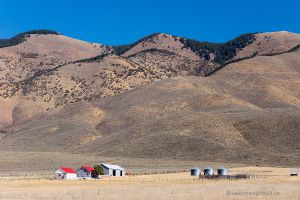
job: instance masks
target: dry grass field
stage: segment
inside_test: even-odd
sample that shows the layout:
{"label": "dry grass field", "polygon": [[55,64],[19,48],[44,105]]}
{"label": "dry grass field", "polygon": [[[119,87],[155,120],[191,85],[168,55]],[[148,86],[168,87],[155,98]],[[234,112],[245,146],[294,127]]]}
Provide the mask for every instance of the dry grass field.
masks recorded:
{"label": "dry grass field", "polygon": [[195,166],[202,167],[210,166],[215,168],[224,165],[228,167],[240,167],[246,165],[238,164],[222,163],[203,161],[202,162],[195,160],[183,160],[161,159],[130,158],[126,157],[106,157],[89,154],[76,154],[53,152],[22,152],[4,151],[0,151],[0,177],[36,177],[34,178],[43,177],[52,177],[53,171],[57,169],[60,166],[67,166],[76,169],[83,165],[93,166],[102,163],[110,163],[117,164],[125,168],[127,172],[137,174],[147,174],[177,172],[181,172],[189,169]]}
{"label": "dry grass field", "polygon": [[128,176],[120,178],[106,178],[101,180],[69,181],[61,181],[45,179],[35,180],[18,180],[16,177],[8,179],[0,178],[0,199],[105,199],[198,199],[213,199],[211,200],[220,199],[266,199],[279,200],[283,199],[296,200],[300,199],[300,192],[299,187],[300,181],[300,177],[292,177],[288,176],[289,168],[253,167],[230,168],[230,173],[248,173],[255,174],[257,177],[247,180],[237,180],[233,181],[225,180],[199,180],[195,177],[190,176],[188,172],[182,173],[143,175]]}

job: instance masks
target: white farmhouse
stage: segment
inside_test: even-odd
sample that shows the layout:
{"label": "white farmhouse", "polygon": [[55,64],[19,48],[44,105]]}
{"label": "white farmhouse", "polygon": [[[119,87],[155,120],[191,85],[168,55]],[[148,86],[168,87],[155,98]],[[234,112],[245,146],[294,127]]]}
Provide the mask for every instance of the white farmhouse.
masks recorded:
{"label": "white farmhouse", "polygon": [[76,171],[77,175],[77,178],[81,178],[85,179],[86,178],[90,178],[92,177],[92,173],[94,170],[94,168],[89,166],[82,166],[81,168]]}
{"label": "white farmhouse", "polygon": [[103,167],[104,175],[113,176],[125,176],[125,170],[121,167],[117,165],[113,165],[102,163],[101,164],[102,169]]}
{"label": "white farmhouse", "polygon": [[55,171],[55,177],[56,179],[69,180],[73,180],[77,179],[77,175],[75,171],[73,169],[64,167],[61,167]]}

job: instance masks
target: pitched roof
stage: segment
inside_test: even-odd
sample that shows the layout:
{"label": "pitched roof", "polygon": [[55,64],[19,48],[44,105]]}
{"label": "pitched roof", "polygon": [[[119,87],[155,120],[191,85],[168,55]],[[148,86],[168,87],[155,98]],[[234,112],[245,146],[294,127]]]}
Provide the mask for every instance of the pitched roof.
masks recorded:
{"label": "pitched roof", "polygon": [[87,171],[92,172],[94,171],[94,168],[89,166],[83,166],[81,167],[87,170]]}
{"label": "pitched roof", "polygon": [[73,168],[60,167],[60,169],[66,173],[76,173],[75,170],[71,169]]}
{"label": "pitched roof", "polygon": [[115,170],[123,170],[123,171],[125,170],[121,167],[117,165],[111,165],[109,164],[101,163],[101,165],[107,168]]}

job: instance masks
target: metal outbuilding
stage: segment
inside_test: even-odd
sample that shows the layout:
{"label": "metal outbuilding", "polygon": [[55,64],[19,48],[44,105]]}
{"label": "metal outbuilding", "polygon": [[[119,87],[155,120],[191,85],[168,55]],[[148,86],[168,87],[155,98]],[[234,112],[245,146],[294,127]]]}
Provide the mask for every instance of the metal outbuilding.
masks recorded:
{"label": "metal outbuilding", "polygon": [[125,169],[124,169],[121,167],[117,165],[114,165],[102,163],[101,164],[102,169],[103,167],[104,175],[111,176],[125,176]]}

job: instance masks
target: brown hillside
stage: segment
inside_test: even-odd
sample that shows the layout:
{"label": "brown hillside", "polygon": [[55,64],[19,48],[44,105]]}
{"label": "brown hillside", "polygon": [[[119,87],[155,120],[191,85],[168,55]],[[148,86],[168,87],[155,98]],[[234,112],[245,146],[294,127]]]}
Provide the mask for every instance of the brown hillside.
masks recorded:
{"label": "brown hillside", "polygon": [[[0,118],[0,127],[10,124],[14,121],[30,118],[36,114],[45,111],[50,107],[53,107],[51,100],[43,98],[42,97],[53,90],[44,90],[49,88],[46,88],[41,85],[38,86],[42,88],[39,92],[37,96],[28,95],[32,89],[36,88],[36,84],[43,84],[41,83],[32,83],[32,81],[26,81],[37,76],[41,72],[50,69],[52,69],[69,62],[102,54],[110,51],[108,47],[98,44],[92,44],[74,39],[61,35],[47,34],[49,35],[35,34],[31,34],[24,42],[15,46],[0,48],[0,110],[5,110],[5,112]],[[55,83],[50,83],[51,79],[45,81],[56,88]]]}
{"label": "brown hillside", "polygon": [[[111,54],[113,48],[97,44],[92,44],[59,35],[39,35],[33,34],[24,42],[15,46],[0,49],[0,75],[1,79],[0,86],[0,95],[1,109],[6,111],[0,120],[0,127],[2,127],[25,120],[58,107],[83,100],[88,101],[98,98],[115,95],[155,81],[180,76],[200,76],[219,68],[220,64],[214,62],[212,54],[210,60],[200,57],[181,42],[180,37],[173,36],[166,34],[155,34],[137,43],[121,56]],[[299,35],[285,32],[256,34],[254,41],[237,53],[233,60],[243,58],[258,52],[259,55],[277,52],[281,53],[295,46],[300,43]],[[285,94],[284,89],[276,87],[269,87],[268,92],[276,91],[278,95],[276,99],[283,98],[291,103],[300,104],[293,98],[293,94]]]}
{"label": "brown hillside", "polygon": [[[23,43],[0,49],[0,128],[0,151],[87,153],[91,155],[136,158],[176,159],[276,165],[296,165],[300,157],[300,78],[300,63],[299,50],[294,47],[300,44],[300,35],[286,32],[276,32],[259,34],[242,36],[226,44],[203,43],[165,34],[154,34],[126,47],[122,54],[116,53],[116,48],[80,41],[60,35],[50,34],[31,35]],[[225,53],[231,56],[220,55]]]}
{"label": "brown hillside", "polygon": [[[175,77],[153,82],[142,76],[135,75],[136,81],[147,80],[150,84],[116,95],[89,102],[80,102],[63,107],[58,107],[27,122],[14,125],[15,132],[6,134],[0,141],[1,149],[29,151],[63,151],[89,153],[110,156],[174,159],[231,162],[258,164],[289,165],[296,165],[300,157],[299,145],[300,115],[299,105],[300,91],[300,67],[299,51],[273,56],[260,56],[228,65],[214,75],[207,77]],[[86,63],[80,66],[74,65],[69,65],[74,73],[81,66],[90,66],[84,75],[79,75],[90,77],[89,72],[94,72],[97,67],[102,70],[111,60],[120,64],[120,69],[133,67],[123,58],[114,56],[105,58],[97,64],[93,63]],[[117,81],[121,73],[108,71],[112,76],[109,80],[122,84],[131,83],[123,78]],[[62,74],[67,68],[61,67],[58,72]],[[107,87],[112,92],[111,86],[112,82]],[[101,86],[99,91],[107,88]]]}
{"label": "brown hillside", "polygon": [[256,53],[259,55],[270,54],[274,54],[290,50],[292,48],[300,44],[300,35],[285,31],[281,31],[279,32],[260,33],[255,35],[255,41],[250,44],[246,47],[240,51],[238,53],[236,57],[236,58],[240,58],[250,56]]}

